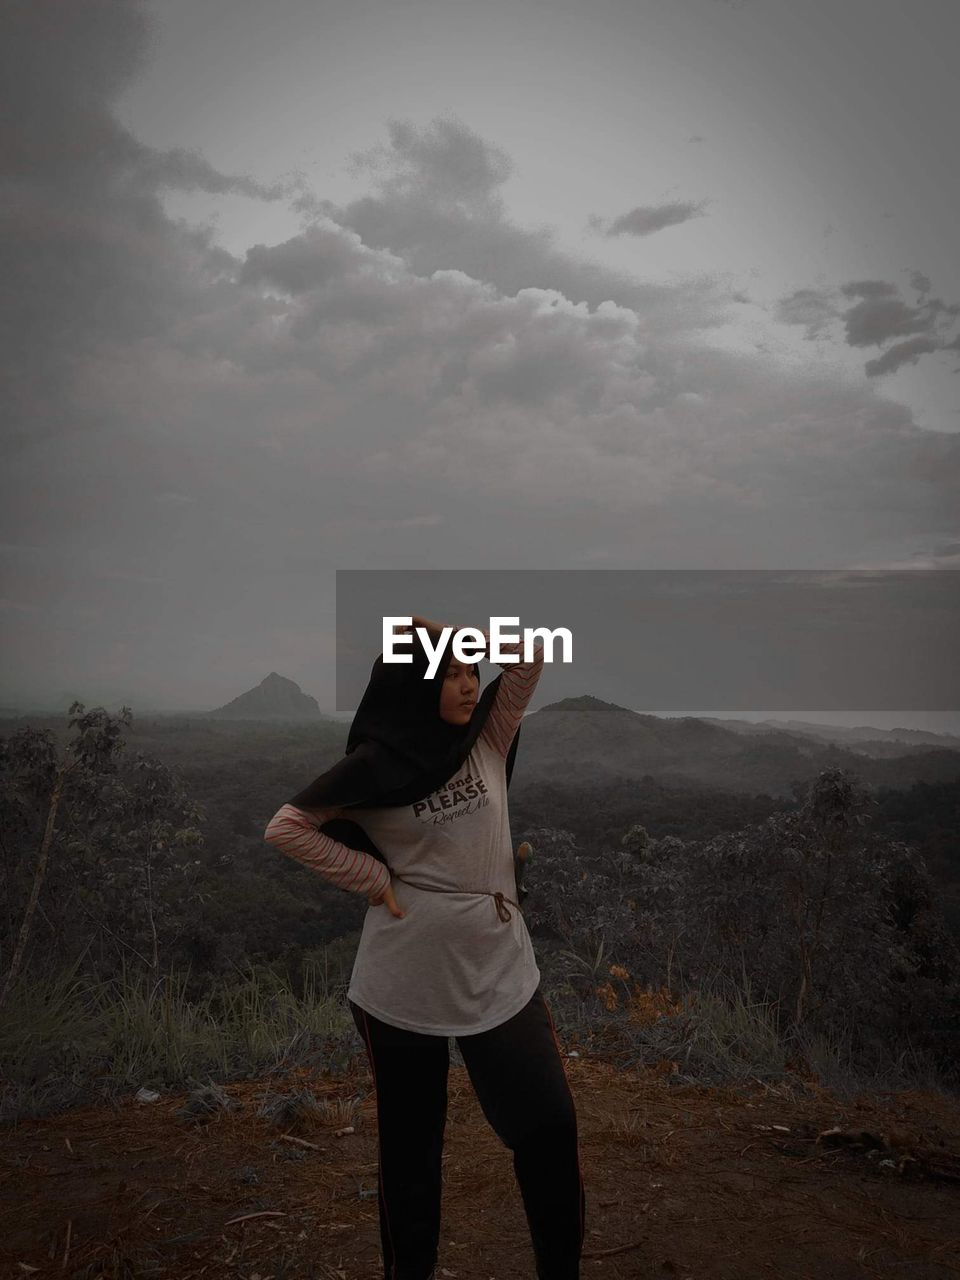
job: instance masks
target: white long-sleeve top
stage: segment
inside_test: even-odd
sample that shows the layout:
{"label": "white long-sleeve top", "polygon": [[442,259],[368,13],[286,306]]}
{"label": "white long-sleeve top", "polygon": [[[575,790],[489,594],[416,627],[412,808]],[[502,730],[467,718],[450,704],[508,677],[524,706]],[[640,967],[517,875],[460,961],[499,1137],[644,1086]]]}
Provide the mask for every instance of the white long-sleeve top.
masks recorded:
{"label": "white long-sleeve top", "polygon": [[344,814],[360,825],[389,860],[389,868],[371,855],[348,847],[319,831],[314,818],[291,805],[283,805],[269,822],[264,839],[281,851],[311,867],[339,887],[370,896],[391,882],[404,917],[394,917],[384,903],[367,909],[347,996],[379,1019],[402,1028],[445,1036],[477,1033],[504,1022],[526,1004],[541,980],[526,925],[517,906],[508,905],[509,919],[503,920],[493,893],[516,899],[512,840],[508,814],[505,763],[512,740],[542,674],[545,651],[538,640],[530,662],[523,661],[522,641],[501,646],[503,653],[518,653],[520,661],[499,663],[504,672],[483,729],[465,761],[450,779],[429,796],[411,805],[348,809]]}

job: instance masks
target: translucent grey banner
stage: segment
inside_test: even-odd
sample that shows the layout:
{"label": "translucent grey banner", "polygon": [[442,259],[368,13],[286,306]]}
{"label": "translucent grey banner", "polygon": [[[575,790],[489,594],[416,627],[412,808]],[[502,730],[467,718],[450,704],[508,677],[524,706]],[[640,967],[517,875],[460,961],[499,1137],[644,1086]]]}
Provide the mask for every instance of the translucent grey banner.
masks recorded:
{"label": "translucent grey banner", "polygon": [[[957,655],[960,651],[960,570],[337,570],[337,711],[351,711],[357,706],[382,647],[383,617],[418,615],[449,626],[489,628],[492,617],[519,619],[509,630],[566,628],[573,634],[572,663],[561,662],[562,645],[554,645],[555,660],[546,667],[533,705],[587,694],[634,710],[764,710],[941,711],[960,709]],[[499,669],[483,662],[483,683]]]}

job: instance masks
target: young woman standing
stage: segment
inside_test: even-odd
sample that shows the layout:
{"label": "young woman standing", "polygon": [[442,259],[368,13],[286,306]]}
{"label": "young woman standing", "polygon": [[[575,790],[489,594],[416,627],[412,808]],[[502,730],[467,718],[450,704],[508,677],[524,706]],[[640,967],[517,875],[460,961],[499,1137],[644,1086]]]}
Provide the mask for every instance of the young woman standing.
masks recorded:
{"label": "young woman standing", "polygon": [[539,642],[530,661],[523,661],[521,642],[500,649],[521,655],[481,692],[476,664],[457,661],[448,644],[434,677],[425,679],[429,657],[414,629],[425,627],[435,647],[443,627],[415,615],[411,624],[413,664],[376,663],[350,730],[345,758],[276,811],[264,839],[345,889],[366,894],[369,904],[346,997],[371,1067],[377,1099],[379,1158],[378,1200],[384,1280],[431,1280],[435,1273],[440,1229],[442,1147],[447,1109],[448,1037],[454,1036],[485,1117],[510,1151],[533,1244],[538,1280],[578,1280],[587,1206],[579,1156],[576,1112],[551,1014],[539,987],[541,977],[518,903],[507,797],[522,717],[542,673],[544,658]]}

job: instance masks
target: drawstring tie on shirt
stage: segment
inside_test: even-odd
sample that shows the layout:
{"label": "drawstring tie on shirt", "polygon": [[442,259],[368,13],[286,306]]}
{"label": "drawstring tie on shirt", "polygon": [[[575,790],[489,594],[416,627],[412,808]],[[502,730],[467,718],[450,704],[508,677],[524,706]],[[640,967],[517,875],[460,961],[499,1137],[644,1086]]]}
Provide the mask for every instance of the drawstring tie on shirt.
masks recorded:
{"label": "drawstring tie on shirt", "polygon": [[502,922],[509,922],[512,917],[506,905],[507,901],[515,906],[522,912],[522,907],[500,891],[474,891],[458,889],[449,889],[418,884],[409,880],[405,877],[393,873],[395,878],[401,880],[415,887],[432,891],[467,893],[484,893],[495,898],[498,916]]}

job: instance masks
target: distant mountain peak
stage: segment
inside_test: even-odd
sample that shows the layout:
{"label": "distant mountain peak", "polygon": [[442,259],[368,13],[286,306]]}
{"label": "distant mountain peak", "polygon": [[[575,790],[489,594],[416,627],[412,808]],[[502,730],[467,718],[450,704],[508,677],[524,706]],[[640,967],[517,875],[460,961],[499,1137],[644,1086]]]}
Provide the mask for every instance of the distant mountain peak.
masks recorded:
{"label": "distant mountain peak", "polygon": [[543,707],[541,711],[588,712],[609,712],[624,713],[634,716],[639,714],[617,704],[608,702],[591,695],[580,695],[562,699]]}
{"label": "distant mountain peak", "polygon": [[257,686],[240,695],[209,714],[218,718],[227,718],[261,720],[286,719],[315,719],[322,718],[318,703],[312,696],[304,694],[297,683],[272,670]]}

